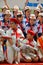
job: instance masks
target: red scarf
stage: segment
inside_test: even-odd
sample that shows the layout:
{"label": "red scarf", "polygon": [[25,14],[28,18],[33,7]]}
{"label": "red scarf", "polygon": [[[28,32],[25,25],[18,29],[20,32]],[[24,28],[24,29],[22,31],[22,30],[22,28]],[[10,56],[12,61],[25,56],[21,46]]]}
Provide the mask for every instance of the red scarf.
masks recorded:
{"label": "red scarf", "polygon": [[38,29],[39,32],[40,26],[41,26],[42,26],[42,34],[43,32],[43,23],[42,25],[39,24]]}
{"label": "red scarf", "polygon": [[33,47],[35,46],[32,44],[32,42],[34,40],[28,40],[27,45],[29,45]]}

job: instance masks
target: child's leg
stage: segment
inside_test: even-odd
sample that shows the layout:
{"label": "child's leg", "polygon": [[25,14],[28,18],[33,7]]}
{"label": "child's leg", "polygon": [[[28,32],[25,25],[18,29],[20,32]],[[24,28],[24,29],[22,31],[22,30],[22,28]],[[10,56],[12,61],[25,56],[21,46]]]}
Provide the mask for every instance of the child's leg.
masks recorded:
{"label": "child's leg", "polygon": [[43,61],[43,55],[39,49],[38,54],[40,61]]}
{"label": "child's leg", "polygon": [[22,59],[26,62],[31,62],[32,60],[30,56],[24,53],[20,54],[22,55]]}
{"label": "child's leg", "polygon": [[0,61],[2,61],[3,63],[4,59],[3,48],[1,44],[0,45]]}
{"label": "child's leg", "polygon": [[16,64],[20,63],[20,58],[21,60],[20,53],[20,52],[15,51],[15,62]]}

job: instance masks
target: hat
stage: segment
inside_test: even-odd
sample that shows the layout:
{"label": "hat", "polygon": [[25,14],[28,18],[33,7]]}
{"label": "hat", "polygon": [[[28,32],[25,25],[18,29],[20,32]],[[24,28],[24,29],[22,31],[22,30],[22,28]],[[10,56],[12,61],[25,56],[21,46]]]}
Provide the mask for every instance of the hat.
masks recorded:
{"label": "hat", "polygon": [[8,9],[9,8],[5,5],[1,8],[4,9],[4,8]]}
{"label": "hat", "polygon": [[30,14],[30,19],[36,19],[36,18],[35,14]]}
{"label": "hat", "polygon": [[18,11],[17,15],[23,15],[23,12],[19,10]]}
{"label": "hat", "polygon": [[19,8],[16,4],[13,9],[15,11],[19,10]]}
{"label": "hat", "polygon": [[42,9],[42,5],[40,4],[38,4],[37,7],[41,9]]}
{"label": "hat", "polygon": [[34,36],[35,34],[32,30],[28,30],[27,33],[29,33]]}
{"label": "hat", "polygon": [[39,13],[39,16],[43,16],[43,13]]}
{"label": "hat", "polygon": [[10,18],[10,22],[13,22],[18,24],[18,20],[15,18]]}
{"label": "hat", "polygon": [[25,6],[24,11],[29,10],[31,10],[29,6]]}
{"label": "hat", "polygon": [[12,15],[11,14],[10,10],[6,10],[5,13],[6,14]]}
{"label": "hat", "polygon": [[40,12],[40,8],[37,7],[33,10],[36,11]]}

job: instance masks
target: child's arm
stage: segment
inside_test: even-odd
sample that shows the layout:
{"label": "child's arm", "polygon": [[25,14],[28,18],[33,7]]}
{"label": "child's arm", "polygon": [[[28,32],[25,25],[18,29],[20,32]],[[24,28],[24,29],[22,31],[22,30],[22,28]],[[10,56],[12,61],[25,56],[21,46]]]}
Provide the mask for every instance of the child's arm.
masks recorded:
{"label": "child's arm", "polygon": [[7,9],[10,9],[8,5],[6,0],[4,0],[5,5],[9,8]]}

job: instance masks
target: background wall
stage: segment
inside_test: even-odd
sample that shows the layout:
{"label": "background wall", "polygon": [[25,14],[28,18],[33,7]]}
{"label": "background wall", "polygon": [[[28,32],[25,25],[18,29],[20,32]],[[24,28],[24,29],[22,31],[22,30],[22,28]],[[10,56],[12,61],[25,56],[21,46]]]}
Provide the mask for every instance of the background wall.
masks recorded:
{"label": "background wall", "polygon": [[[7,2],[11,9],[12,8],[13,8],[14,5],[18,5],[21,9],[24,7],[25,0],[7,0]],[[33,3],[36,2],[34,3],[40,2],[38,3],[43,3],[43,0],[30,0],[28,1]],[[4,5],[4,1],[2,0],[0,0],[0,7],[1,9]]]}

